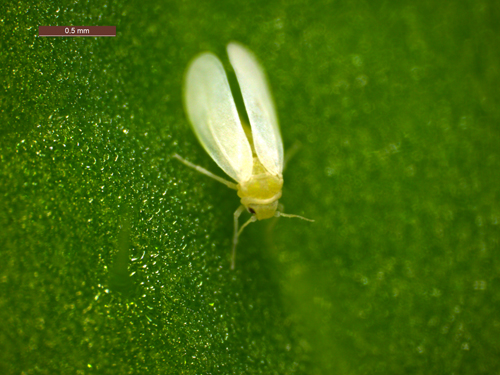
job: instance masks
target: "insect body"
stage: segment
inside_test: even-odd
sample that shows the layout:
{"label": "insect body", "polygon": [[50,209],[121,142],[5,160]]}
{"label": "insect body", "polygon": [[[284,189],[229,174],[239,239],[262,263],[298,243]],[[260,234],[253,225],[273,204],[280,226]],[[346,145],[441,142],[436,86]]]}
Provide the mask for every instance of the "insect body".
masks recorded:
{"label": "insect body", "polygon": [[[214,160],[237,184],[219,177],[204,169],[189,162],[176,154],[174,156],[185,164],[237,191],[238,195],[241,199],[241,206],[234,212],[234,231],[231,266],[234,270],[235,258],[235,251],[239,235],[246,226],[252,222],[273,217],[294,217],[312,221],[297,215],[284,214],[277,209],[283,184],[282,174],[284,166],[283,147],[275,108],[264,72],[253,53],[241,45],[233,42],[227,46],[227,51],[241,90],[251,129],[241,123],[223,66],[219,59],[211,53],[202,53],[193,60],[187,70],[184,87],[184,103],[187,114],[194,131],[204,148]],[[253,215],[238,231],[238,219],[245,208]]]}

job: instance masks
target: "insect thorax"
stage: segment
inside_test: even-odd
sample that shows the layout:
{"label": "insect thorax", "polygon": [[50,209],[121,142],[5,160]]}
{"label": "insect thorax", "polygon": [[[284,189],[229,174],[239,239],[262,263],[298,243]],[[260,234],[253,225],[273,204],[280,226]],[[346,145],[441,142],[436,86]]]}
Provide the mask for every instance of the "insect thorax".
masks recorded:
{"label": "insect thorax", "polygon": [[241,202],[250,212],[254,212],[258,220],[260,220],[273,217],[277,208],[279,198],[281,197],[281,192],[283,184],[283,178],[280,176],[270,174],[262,165],[258,159],[254,157],[254,165],[253,174],[249,180],[238,184],[238,195],[241,199]]}

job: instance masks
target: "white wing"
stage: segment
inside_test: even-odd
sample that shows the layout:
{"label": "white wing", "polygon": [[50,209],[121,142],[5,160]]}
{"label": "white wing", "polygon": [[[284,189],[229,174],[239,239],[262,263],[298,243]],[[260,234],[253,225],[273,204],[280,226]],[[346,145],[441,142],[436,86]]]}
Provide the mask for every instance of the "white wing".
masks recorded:
{"label": "white wing", "polygon": [[235,71],[242,94],[250,122],[255,149],[259,159],[268,171],[276,175],[281,175],[283,170],[283,146],[276,113],[269,86],[264,71],[253,54],[246,48],[239,44],[233,42],[226,46],[230,61]]}
{"label": "white wing", "polygon": [[239,182],[248,180],[252,174],[253,162],[252,153],[249,142],[242,127],[223,66],[217,57],[210,53],[203,53],[193,60],[188,68],[185,80],[184,101],[186,111],[195,133],[203,146],[216,163],[231,177]]}

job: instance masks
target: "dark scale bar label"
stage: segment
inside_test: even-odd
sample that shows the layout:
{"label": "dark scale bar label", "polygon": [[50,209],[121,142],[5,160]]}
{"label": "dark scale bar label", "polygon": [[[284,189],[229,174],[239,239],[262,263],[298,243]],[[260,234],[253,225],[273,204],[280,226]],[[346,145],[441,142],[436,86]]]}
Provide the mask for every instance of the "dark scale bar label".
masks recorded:
{"label": "dark scale bar label", "polygon": [[39,26],[39,37],[116,37],[116,26]]}

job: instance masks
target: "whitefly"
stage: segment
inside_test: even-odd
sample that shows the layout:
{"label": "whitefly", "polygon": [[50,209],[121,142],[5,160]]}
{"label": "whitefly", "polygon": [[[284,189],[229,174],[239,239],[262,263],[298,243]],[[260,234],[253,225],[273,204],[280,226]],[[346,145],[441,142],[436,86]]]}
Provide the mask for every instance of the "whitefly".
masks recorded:
{"label": "whitefly", "polygon": [[[234,230],[231,261],[231,268],[234,269],[236,246],[240,235],[245,227],[252,222],[279,216],[300,218],[304,220],[313,221],[297,215],[286,214],[280,211],[279,203],[282,193],[284,161],[284,151],[274,104],[264,71],[252,52],[240,44],[232,42],[227,47],[228,56],[237,78],[250,124],[250,128],[241,122],[222,63],[214,54],[207,52],[198,55],[188,66],[184,84],[184,106],[193,129],[201,144],[222,170],[237,183],[231,182],[189,162],[177,154],[172,155],[185,164],[237,191],[242,204],[234,213]],[[246,208],[252,216],[239,228],[239,217]]]}

